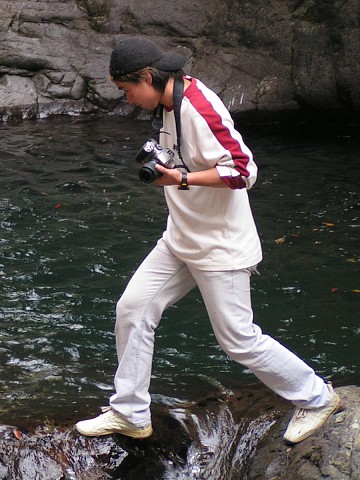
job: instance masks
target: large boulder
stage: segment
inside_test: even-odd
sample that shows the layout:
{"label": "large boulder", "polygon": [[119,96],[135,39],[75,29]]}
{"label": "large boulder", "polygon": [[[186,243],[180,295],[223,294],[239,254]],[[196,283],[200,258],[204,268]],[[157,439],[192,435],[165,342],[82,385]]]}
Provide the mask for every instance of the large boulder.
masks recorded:
{"label": "large boulder", "polygon": [[103,112],[129,113],[117,91],[108,80],[108,66],[111,50],[123,34],[143,34],[151,37],[162,46],[179,47],[189,56],[188,71],[203,80],[220,95],[231,112],[274,113],[306,109],[352,112],[360,110],[360,36],[359,23],[360,5],[357,0],[338,2],[334,0],[277,0],[273,2],[222,0],[204,0],[176,2],[158,0],[138,2],[122,0],[12,0],[0,0],[0,120],[16,117],[32,118],[59,113]]}

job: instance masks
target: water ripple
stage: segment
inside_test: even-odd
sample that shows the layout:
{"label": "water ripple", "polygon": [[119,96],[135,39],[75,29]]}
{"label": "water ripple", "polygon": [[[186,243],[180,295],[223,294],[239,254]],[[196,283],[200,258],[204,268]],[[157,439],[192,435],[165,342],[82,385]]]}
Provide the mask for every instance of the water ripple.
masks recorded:
{"label": "water ripple", "polygon": [[[5,415],[45,415],[60,408],[83,412],[105,402],[111,390],[116,361],[114,334],[114,313],[116,302],[134,269],[155,243],[164,227],[166,209],[161,190],[140,184],[134,156],[152,129],[148,122],[132,122],[127,119],[95,117],[76,121],[66,118],[3,126],[0,147],[0,360],[1,370],[0,387]],[[358,350],[359,272],[358,228],[359,222],[358,156],[360,152],[359,139],[293,137],[248,132],[246,136],[256,155],[260,178],[250,195],[264,250],[264,260],[259,267],[261,275],[253,279],[252,292],[256,320],[266,333],[273,335],[313,365],[324,376],[359,378]],[[251,372],[235,364],[221,351],[212,332],[199,292],[195,290],[177,306],[167,309],[157,332],[151,390],[154,397],[169,402],[190,397],[211,387],[222,388],[253,379]],[[347,165],[334,175],[334,160],[339,165]]]}

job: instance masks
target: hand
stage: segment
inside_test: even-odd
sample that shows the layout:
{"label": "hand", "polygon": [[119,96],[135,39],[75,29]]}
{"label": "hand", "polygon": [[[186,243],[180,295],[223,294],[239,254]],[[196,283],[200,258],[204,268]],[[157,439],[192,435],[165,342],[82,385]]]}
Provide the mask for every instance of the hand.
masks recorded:
{"label": "hand", "polygon": [[162,176],[154,181],[154,184],[158,186],[180,185],[182,179],[182,175],[179,169],[168,169],[158,164],[157,164],[155,168],[161,173],[162,173]]}

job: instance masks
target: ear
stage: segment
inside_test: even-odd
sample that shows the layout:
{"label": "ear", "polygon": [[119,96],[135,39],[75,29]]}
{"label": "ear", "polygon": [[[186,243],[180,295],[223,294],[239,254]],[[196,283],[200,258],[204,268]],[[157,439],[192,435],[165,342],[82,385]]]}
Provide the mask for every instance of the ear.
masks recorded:
{"label": "ear", "polygon": [[144,77],[146,82],[148,85],[152,85],[153,81],[152,74],[151,75],[150,71],[145,71],[144,73]]}

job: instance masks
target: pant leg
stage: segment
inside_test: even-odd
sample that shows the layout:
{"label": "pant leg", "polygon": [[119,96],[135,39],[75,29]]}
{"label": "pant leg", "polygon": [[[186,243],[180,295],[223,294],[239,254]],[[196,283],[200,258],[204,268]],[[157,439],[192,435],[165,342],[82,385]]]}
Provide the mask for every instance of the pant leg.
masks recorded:
{"label": "pant leg", "polygon": [[263,334],[259,326],[253,323],[253,314],[251,305],[250,284],[251,270],[247,269],[232,271],[209,272],[190,269],[198,285],[205,303],[217,340],[225,352],[234,360],[249,368],[261,381],[275,392],[284,398],[292,401],[295,405],[310,408],[316,408],[322,406],[327,402],[328,390],[325,383],[309,366],[271,337]]}
{"label": "pant leg", "polygon": [[115,328],[118,365],[114,381],[116,393],[111,397],[110,402],[111,407],[123,415],[132,423],[139,426],[149,423],[150,419],[150,398],[149,389],[153,355],[155,330],[165,309],[179,300],[195,286],[195,282],[186,265],[173,256],[161,239],[158,244],[142,263],[131,279],[117,305],[116,311],[117,315]]}

